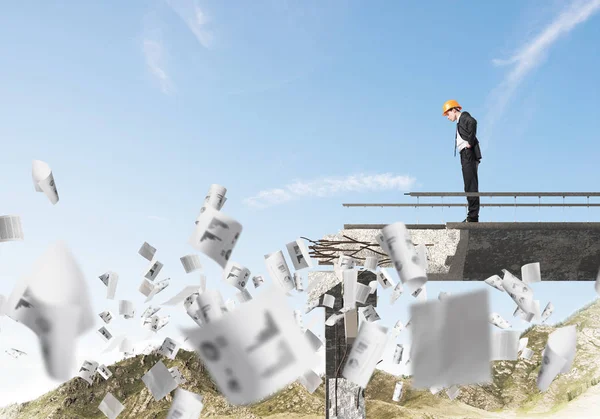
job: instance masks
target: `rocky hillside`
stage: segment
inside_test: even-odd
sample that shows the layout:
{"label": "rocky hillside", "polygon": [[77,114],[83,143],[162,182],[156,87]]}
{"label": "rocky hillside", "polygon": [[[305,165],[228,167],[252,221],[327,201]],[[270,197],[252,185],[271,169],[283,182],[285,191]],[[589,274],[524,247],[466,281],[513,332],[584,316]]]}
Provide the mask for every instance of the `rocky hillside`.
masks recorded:
{"label": "rocky hillside", "polygon": [[[482,386],[463,386],[457,399],[451,402],[443,390],[438,394],[412,389],[410,377],[395,377],[382,371],[376,371],[365,391],[368,417],[381,419],[404,418],[479,418],[504,417],[518,413],[543,415],[559,410],[600,380],[600,299],[575,313],[562,323],[554,326],[536,325],[522,335],[529,338],[528,346],[535,352],[531,360],[505,361],[495,362],[493,366],[493,383]],[[142,375],[160,359],[168,368],[176,365],[187,381],[180,387],[203,395],[205,404],[202,417],[223,418],[262,418],[283,419],[300,418],[311,419],[324,417],[324,385],[310,395],[301,385],[295,383],[260,403],[246,407],[231,406],[218,392],[214,383],[195,353],[180,350],[174,361],[155,354],[141,355],[121,361],[109,367],[114,375],[107,382],[97,374],[91,387],[81,378],[74,378],[56,389],[33,401],[0,409],[0,418],[14,419],[61,418],[105,418],[97,408],[108,390],[125,405],[125,410],[118,418],[165,418],[172,400],[171,395],[156,403],[141,380]],[[566,325],[577,325],[577,353],[570,373],[558,376],[546,393],[540,393],[535,386],[541,360],[541,352],[546,344],[548,334],[557,328]],[[404,393],[399,403],[391,400],[397,379],[404,382]]]}

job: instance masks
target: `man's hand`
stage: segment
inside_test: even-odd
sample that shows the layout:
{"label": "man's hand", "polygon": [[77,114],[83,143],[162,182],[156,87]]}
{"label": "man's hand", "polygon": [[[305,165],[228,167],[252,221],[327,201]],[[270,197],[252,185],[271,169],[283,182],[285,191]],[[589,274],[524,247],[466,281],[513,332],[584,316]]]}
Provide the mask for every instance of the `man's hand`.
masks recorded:
{"label": "man's hand", "polygon": [[467,144],[466,148],[471,148],[470,144]]}

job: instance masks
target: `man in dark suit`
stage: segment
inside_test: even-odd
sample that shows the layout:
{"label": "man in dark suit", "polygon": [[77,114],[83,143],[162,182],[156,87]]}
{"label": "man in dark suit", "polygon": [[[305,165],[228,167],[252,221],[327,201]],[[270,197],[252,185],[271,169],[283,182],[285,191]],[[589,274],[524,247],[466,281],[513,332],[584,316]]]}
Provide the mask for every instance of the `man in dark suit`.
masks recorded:
{"label": "man in dark suit", "polygon": [[[462,108],[456,100],[449,100],[443,104],[443,115],[453,122],[457,122],[454,156],[458,147],[460,153],[465,192],[479,192],[478,187],[478,167],[482,157],[478,140],[476,136],[477,126],[477,121],[467,112],[461,112]],[[479,215],[480,201],[479,197],[467,197],[468,205],[468,213],[467,218],[462,222],[479,222]]]}

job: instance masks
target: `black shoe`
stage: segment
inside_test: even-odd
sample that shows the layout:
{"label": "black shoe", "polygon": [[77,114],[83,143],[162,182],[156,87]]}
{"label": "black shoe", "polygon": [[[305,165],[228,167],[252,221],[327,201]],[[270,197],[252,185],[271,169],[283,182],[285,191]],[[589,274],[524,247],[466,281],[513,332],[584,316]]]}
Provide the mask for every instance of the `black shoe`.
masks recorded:
{"label": "black shoe", "polygon": [[464,221],[472,223],[474,222],[478,222],[478,219],[470,219],[468,218]]}

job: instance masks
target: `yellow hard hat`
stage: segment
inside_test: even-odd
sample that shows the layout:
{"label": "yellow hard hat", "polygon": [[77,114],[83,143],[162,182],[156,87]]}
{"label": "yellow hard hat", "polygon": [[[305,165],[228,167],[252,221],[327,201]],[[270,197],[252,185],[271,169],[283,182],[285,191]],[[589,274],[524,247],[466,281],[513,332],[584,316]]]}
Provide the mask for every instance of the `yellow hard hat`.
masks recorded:
{"label": "yellow hard hat", "polygon": [[460,110],[462,109],[462,108],[456,100],[447,100],[443,105],[443,116],[447,115],[446,114],[450,109],[457,108]]}

